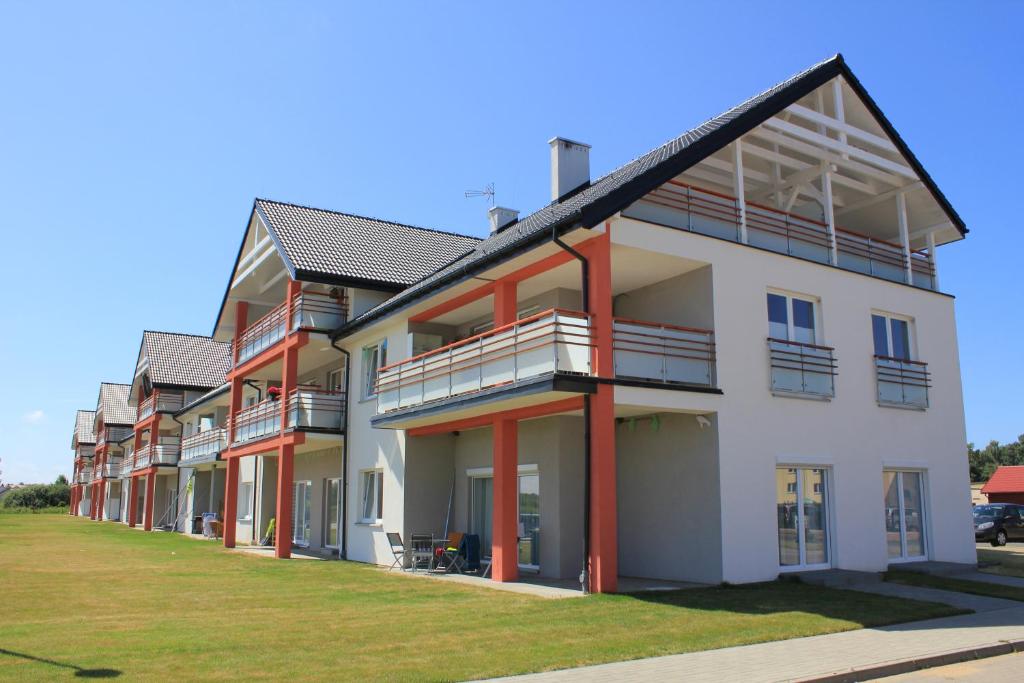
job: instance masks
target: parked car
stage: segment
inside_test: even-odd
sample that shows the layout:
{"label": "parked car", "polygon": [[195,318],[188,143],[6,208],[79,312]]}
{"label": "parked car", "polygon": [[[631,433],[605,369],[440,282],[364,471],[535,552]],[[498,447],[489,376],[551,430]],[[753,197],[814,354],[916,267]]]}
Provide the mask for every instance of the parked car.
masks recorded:
{"label": "parked car", "polygon": [[994,546],[1005,546],[1008,540],[1024,541],[1024,505],[1010,504],[986,504],[977,506],[973,509],[976,541],[988,541]]}

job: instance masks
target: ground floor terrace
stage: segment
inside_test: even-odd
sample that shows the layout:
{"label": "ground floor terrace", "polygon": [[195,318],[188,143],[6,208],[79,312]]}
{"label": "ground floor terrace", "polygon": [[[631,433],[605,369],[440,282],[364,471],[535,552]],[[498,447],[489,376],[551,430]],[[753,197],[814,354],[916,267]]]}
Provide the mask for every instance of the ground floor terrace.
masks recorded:
{"label": "ground floor terrace", "polygon": [[[165,679],[234,678],[464,680],[800,637],[940,616],[951,613],[945,606],[787,582],[559,600],[426,580],[356,562],[276,562],[170,534],[138,534],[121,525],[95,525],[79,518],[56,515],[8,515],[0,526],[0,575],[11,578],[4,590],[5,619],[0,624],[0,679],[26,679],[98,675]],[[117,576],[116,581],[94,581],[82,591],[83,576]],[[119,605],[116,619],[97,605]],[[210,595],[229,609],[211,608]]]}

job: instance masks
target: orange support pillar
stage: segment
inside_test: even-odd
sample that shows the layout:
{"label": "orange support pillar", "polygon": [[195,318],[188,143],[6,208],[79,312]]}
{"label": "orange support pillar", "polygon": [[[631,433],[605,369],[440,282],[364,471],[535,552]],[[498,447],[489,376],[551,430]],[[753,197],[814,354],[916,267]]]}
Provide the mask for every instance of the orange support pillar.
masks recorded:
{"label": "orange support pillar", "polygon": [[[590,587],[593,592],[615,592],[617,588],[617,498],[614,389],[611,385],[599,384],[595,395],[590,397],[590,484]],[[606,231],[604,235],[589,242],[585,251],[589,266],[589,303],[594,344],[592,358],[593,370],[598,377],[614,378],[614,366],[612,336],[612,280],[610,245],[610,233]]]}
{"label": "orange support pillar", "polygon": [[129,483],[128,526],[135,528],[137,522],[136,518],[137,506],[137,500],[138,492],[137,485],[138,477],[132,476]]}
{"label": "orange support pillar", "polygon": [[[239,459],[235,457],[227,458],[227,465],[225,487],[224,510],[223,522],[224,526],[223,535],[223,547],[228,548],[234,548],[236,543],[237,518],[237,505],[239,470]],[[215,471],[213,477],[215,481]]]}
{"label": "orange support pillar", "polygon": [[155,486],[155,473],[151,470],[146,476],[146,493],[144,513],[144,531],[151,531],[153,525]]}
{"label": "orange support pillar", "polygon": [[104,518],[105,506],[105,499],[106,487],[105,480],[101,479],[98,485],[97,510],[97,520],[101,522]]}
{"label": "orange support pillar", "polygon": [[492,576],[495,581],[504,582],[513,581],[518,578],[518,422],[510,419],[497,419],[493,426],[493,465],[492,566]]}
{"label": "orange support pillar", "polygon": [[276,498],[275,556],[281,559],[287,559],[291,557],[292,523],[293,473],[294,461],[294,446],[290,444],[284,444],[278,447],[278,474]]}
{"label": "orange support pillar", "polygon": [[495,282],[494,293],[494,325],[497,327],[514,322],[517,318],[518,313],[517,308],[517,282],[499,281]]}
{"label": "orange support pillar", "polygon": [[94,482],[91,486],[90,511],[90,519],[95,521],[97,519],[96,515],[98,495],[97,496],[98,489],[98,485]]}

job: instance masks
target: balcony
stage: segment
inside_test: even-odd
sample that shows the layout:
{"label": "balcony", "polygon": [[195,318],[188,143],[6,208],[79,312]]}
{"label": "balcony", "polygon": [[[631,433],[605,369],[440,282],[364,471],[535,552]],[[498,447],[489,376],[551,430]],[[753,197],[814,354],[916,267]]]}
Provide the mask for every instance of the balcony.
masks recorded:
{"label": "balcony", "polygon": [[[624,215],[736,242],[741,241],[740,202],[732,196],[673,180],[656,190],[626,211]],[[830,238],[827,225],[823,222],[747,201],[742,204],[745,210],[748,244],[776,252],[827,264],[832,262]],[[907,282],[906,256],[901,245],[836,227],[837,267],[897,282]],[[935,289],[934,266],[926,252],[910,251],[912,285],[930,289]]]}
{"label": "balcony", "polygon": [[236,366],[254,357],[282,340],[287,333],[302,330],[329,332],[344,323],[347,318],[347,305],[344,301],[340,303],[333,298],[326,295],[309,292],[301,292],[293,298],[292,321],[287,325],[288,308],[286,303],[280,304],[264,316],[246,328],[238,337]]}
{"label": "balcony", "polygon": [[710,330],[616,318],[613,322],[613,342],[615,374],[618,378],[660,382],[665,384],[690,385],[710,388],[715,386],[715,356],[714,333]]}
{"label": "balcony", "polygon": [[90,458],[94,457],[95,453],[95,445],[83,445],[79,444],[77,448],[77,457],[82,458]]}
{"label": "balcony", "polygon": [[240,444],[265,438],[279,434],[281,430],[281,408],[279,400],[267,399],[263,401],[238,412],[234,419],[235,428],[233,444]]}
{"label": "balcony", "polygon": [[92,480],[92,469],[91,468],[78,472],[74,477],[74,483],[79,484],[89,484]]}
{"label": "balcony", "polygon": [[227,448],[227,432],[225,428],[219,427],[196,433],[182,439],[181,446],[181,464],[186,465],[210,462],[216,460],[221,452]]}
{"label": "balcony", "polygon": [[103,478],[117,478],[121,475],[122,467],[122,462],[119,460],[104,463],[101,470]]}
{"label": "balcony", "polygon": [[314,387],[306,387],[300,386],[290,392],[288,399],[288,427],[301,430],[340,433],[343,428],[346,404],[346,397],[344,393],[327,391]]}
{"label": "balcony", "polygon": [[180,444],[149,444],[142,447],[136,452],[134,469],[137,470],[160,465],[177,465],[180,453]]}
{"label": "balcony", "polygon": [[592,334],[589,317],[586,313],[553,309],[384,367],[380,370],[376,384],[379,414],[463,395],[546,375],[561,373],[591,375]]}
{"label": "balcony", "polygon": [[875,355],[874,359],[877,382],[877,400],[880,405],[915,408],[923,410],[928,408],[928,389],[930,385],[930,374],[926,363],[885,356]]}
{"label": "balcony", "polygon": [[835,396],[834,378],[837,373],[837,363],[834,356],[834,349],[830,347],[770,338],[767,339],[771,372],[771,392],[779,394],[789,394],[820,398],[831,398]]}
{"label": "balcony", "polygon": [[154,414],[154,412],[175,412],[181,409],[184,403],[184,395],[179,393],[166,393],[157,391],[139,403],[137,414],[137,423]]}
{"label": "balcony", "polygon": [[97,434],[97,445],[109,442],[114,443],[120,442],[132,435],[134,431],[132,427],[112,427],[108,426]]}

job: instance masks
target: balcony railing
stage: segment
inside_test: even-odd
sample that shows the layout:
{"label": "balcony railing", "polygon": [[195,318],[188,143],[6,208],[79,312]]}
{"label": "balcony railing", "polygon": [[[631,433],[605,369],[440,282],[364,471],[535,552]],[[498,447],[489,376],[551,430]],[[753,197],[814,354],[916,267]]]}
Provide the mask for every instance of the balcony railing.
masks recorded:
{"label": "balcony railing", "polygon": [[874,356],[876,371],[878,399],[879,404],[911,407],[923,409],[928,408],[928,389],[930,385],[930,374],[926,363],[885,356]]}
{"label": "balcony railing", "polygon": [[834,379],[837,373],[837,364],[832,347],[768,338],[768,344],[771,374],[771,388],[773,392],[823,397],[831,397],[835,395]]}
{"label": "balcony railing", "polygon": [[74,478],[74,482],[78,484],[86,484],[92,481],[92,468],[81,471],[76,474]]}
{"label": "balcony railing", "polygon": [[281,405],[279,400],[267,399],[259,403],[238,412],[234,419],[235,426],[233,443],[238,444],[256,440],[279,434],[281,430]]}
{"label": "balcony railing", "polygon": [[715,357],[714,334],[709,330],[618,318],[613,320],[613,341],[615,372],[616,377],[649,380],[671,384],[696,385],[713,388],[715,381]]}
{"label": "balcony railing", "polygon": [[553,309],[387,366],[380,370],[376,384],[379,413],[439,400],[557,372],[587,375],[591,373],[592,332],[589,317],[586,313]]}
{"label": "balcony railing", "polygon": [[[734,241],[740,241],[740,203],[734,196],[671,180],[640,201],[649,208],[634,208],[625,212],[644,220],[652,220],[690,231]],[[754,246],[827,264],[831,262],[831,244],[826,223],[748,201],[744,203],[747,228],[747,242]],[[835,231],[839,267],[899,282],[906,282],[906,258],[902,246],[837,227]],[[912,281],[919,287],[934,289],[934,266],[925,252],[910,253]]]}
{"label": "balcony railing", "polygon": [[181,409],[184,403],[184,395],[180,393],[166,393],[158,391],[139,403],[137,414],[137,422],[142,420],[154,414],[154,412],[175,412]]}
{"label": "balcony railing", "polygon": [[134,469],[142,469],[158,465],[174,465],[178,463],[180,452],[180,444],[149,444],[140,448],[136,453]]}
{"label": "balcony railing", "polygon": [[286,303],[282,303],[245,329],[238,337],[237,364],[241,364],[281,341],[289,332],[303,329],[307,330],[328,331],[335,329],[346,321],[348,309],[346,300],[339,301],[326,295],[313,292],[301,292],[294,297],[293,301],[291,325],[287,324],[288,308]]}
{"label": "balcony railing", "polygon": [[108,426],[97,434],[97,445],[108,443],[117,443],[132,435],[134,431],[132,427],[112,427]]}
{"label": "balcony railing", "polygon": [[219,427],[193,434],[182,439],[181,446],[181,464],[215,459],[227,447],[227,433],[225,428]]}
{"label": "balcony railing", "polygon": [[291,391],[288,398],[288,428],[334,432],[341,431],[344,423],[346,401],[345,393],[336,391],[332,392],[313,387],[301,386]]}
{"label": "balcony railing", "polygon": [[95,453],[95,445],[82,445],[80,444],[77,448],[76,455],[80,458],[90,458],[94,457]]}
{"label": "balcony railing", "polygon": [[120,459],[115,461],[107,462],[102,467],[102,476],[105,478],[116,478],[121,475],[122,463]]}

